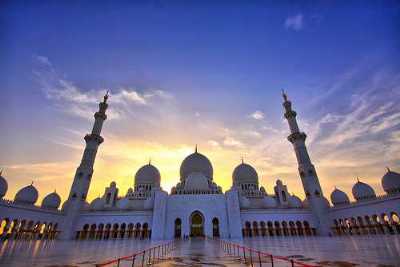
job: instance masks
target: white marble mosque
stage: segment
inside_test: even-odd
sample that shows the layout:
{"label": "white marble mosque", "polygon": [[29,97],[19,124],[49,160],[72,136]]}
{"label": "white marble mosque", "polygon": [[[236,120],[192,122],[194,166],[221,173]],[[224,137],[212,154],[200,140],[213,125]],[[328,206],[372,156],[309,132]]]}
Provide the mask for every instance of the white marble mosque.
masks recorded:
{"label": "white marble mosque", "polygon": [[237,239],[256,236],[310,236],[400,234],[400,174],[388,169],[381,179],[382,186],[386,194],[378,196],[370,185],[359,181],[351,188],[355,202],[351,202],[346,194],[339,189],[335,189],[330,196],[332,207],[322,191],[316,169],[312,163],[305,144],[306,134],[300,131],[296,118],[296,113],[284,92],[283,95],[284,115],[288,122],[291,134],[287,137],[293,146],[298,163],[299,174],[306,196],[305,201],[288,193],[288,189],[282,180],[277,180],[274,192],[268,193],[259,183],[259,178],[256,170],[246,162],[239,164],[233,171],[231,188],[224,193],[221,187],[214,182],[213,167],[208,158],[196,150],[184,159],[180,168],[180,179],[168,194],[160,186],[160,171],[150,163],[140,168],[136,173],[133,187],[122,195],[115,182],[111,182],[102,196],[88,203],[86,198],[92,179],[93,169],[98,148],[103,141],[101,132],[106,116],[108,93],[104,98],[94,116],[95,120],[92,132],[84,137],[86,145],[81,162],[77,169],[68,198],[60,208],[62,198],[55,192],[48,194],[39,205],[37,202],[39,193],[33,184],[20,189],[13,200],[4,199],[8,186],[6,178],[0,175],[0,235],[2,239],[91,239],[104,240],[138,238],[142,239],[163,240],[188,236],[205,236]]}

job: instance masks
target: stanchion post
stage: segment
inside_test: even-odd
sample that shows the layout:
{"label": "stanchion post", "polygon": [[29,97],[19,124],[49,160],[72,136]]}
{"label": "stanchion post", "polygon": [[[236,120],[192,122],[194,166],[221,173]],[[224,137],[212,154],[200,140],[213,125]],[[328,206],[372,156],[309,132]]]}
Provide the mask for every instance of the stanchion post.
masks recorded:
{"label": "stanchion post", "polygon": [[273,267],[274,267],[274,260],[272,255],[270,255],[271,265]]}
{"label": "stanchion post", "polygon": [[244,261],[246,264],[246,258],[245,249],[243,246],[243,253]]}
{"label": "stanchion post", "polygon": [[253,267],[252,253],[251,249],[249,250],[250,258],[250,263],[252,267]]}
{"label": "stanchion post", "polygon": [[261,258],[260,252],[258,250],[258,252],[259,266],[262,267]]}
{"label": "stanchion post", "polygon": [[120,265],[120,259],[118,259],[117,262],[117,267],[121,266]]}
{"label": "stanchion post", "polygon": [[145,250],[143,251],[142,262],[142,267],[144,266],[145,256]]}
{"label": "stanchion post", "polygon": [[132,259],[132,263],[131,267],[134,267],[135,261],[135,255],[133,255]]}
{"label": "stanchion post", "polygon": [[291,261],[291,267],[294,267],[294,262],[292,258]]}

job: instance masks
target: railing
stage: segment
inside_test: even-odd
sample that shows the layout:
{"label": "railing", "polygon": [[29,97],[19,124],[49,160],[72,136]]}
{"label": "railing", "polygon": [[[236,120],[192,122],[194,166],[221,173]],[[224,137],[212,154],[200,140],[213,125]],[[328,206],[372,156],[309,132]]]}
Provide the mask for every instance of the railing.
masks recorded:
{"label": "railing", "polygon": [[298,267],[296,266],[305,267],[317,267],[320,265],[313,265],[294,260],[287,257],[281,256],[275,256],[271,254],[258,250],[248,247],[240,245],[235,243],[229,242],[220,239],[220,245],[223,250],[228,254],[233,256],[237,256],[247,264],[253,267],[257,265],[261,267],[264,266],[270,266],[274,267],[274,265],[279,266],[283,266]]}
{"label": "railing", "polygon": [[118,258],[101,263],[95,265],[96,267],[109,266],[118,266],[116,267],[129,266],[133,267],[136,266],[145,266],[153,264],[165,259],[163,258],[175,248],[175,240],[169,242],[152,247],[143,250],[136,253]]}

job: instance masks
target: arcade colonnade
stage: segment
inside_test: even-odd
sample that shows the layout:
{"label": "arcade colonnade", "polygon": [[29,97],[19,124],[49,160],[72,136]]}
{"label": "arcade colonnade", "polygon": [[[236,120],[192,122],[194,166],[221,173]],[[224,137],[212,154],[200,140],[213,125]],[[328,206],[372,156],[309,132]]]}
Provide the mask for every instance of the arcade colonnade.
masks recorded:
{"label": "arcade colonnade", "polygon": [[372,234],[370,235],[381,234],[400,234],[400,220],[399,215],[395,212],[391,212],[388,214],[386,213],[369,215],[353,217],[341,218],[337,218],[333,220],[334,225],[332,228],[332,232],[337,235],[365,235]]}
{"label": "arcade colonnade", "polygon": [[59,233],[58,226],[58,222],[46,221],[38,221],[26,219],[15,219],[6,217],[4,218],[0,218],[0,235],[1,239],[12,239],[27,240],[50,239],[55,239]]}
{"label": "arcade colonnade", "polygon": [[75,239],[80,240],[97,240],[120,239],[133,239],[131,238],[140,239],[147,239],[151,238],[151,229],[146,221],[144,224],[138,223],[111,223],[89,224],[84,224],[80,231],[76,231]]}
{"label": "arcade colonnade", "polygon": [[261,237],[270,236],[307,236],[316,235],[316,229],[311,227],[309,221],[252,221],[246,221],[242,230],[243,237],[252,237],[263,236]]}

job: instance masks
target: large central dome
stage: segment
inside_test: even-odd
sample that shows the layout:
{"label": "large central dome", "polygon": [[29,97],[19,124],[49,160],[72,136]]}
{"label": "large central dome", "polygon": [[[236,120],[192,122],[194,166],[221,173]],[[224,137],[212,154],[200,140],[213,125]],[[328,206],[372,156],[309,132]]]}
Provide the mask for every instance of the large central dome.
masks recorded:
{"label": "large central dome", "polygon": [[200,173],[202,174],[210,180],[214,179],[213,178],[213,168],[211,164],[211,163],[207,157],[197,152],[197,148],[195,152],[195,153],[192,154],[186,157],[182,163],[180,169],[180,180],[183,181],[192,173]]}

